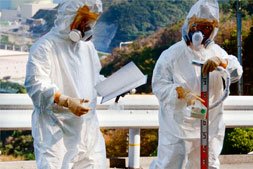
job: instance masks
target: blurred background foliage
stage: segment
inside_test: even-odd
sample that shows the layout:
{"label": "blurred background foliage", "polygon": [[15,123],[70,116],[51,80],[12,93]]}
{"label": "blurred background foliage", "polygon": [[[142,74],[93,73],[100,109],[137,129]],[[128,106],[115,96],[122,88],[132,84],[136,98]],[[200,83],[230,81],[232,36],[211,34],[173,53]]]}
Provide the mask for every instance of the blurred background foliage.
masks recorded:
{"label": "blurred background foliage", "polygon": [[4,144],[0,149],[1,153],[7,155],[12,155],[15,157],[23,157],[24,160],[34,160],[35,158],[33,146],[33,139],[31,133],[31,131],[25,131],[18,130],[11,132],[10,136],[7,137],[2,144]]}
{"label": "blurred background foliage", "polygon": [[12,93],[27,93],[25,87],[22,85],[17,83],[4,80],[0,80],[0,94],[1,92]]}
{"label": "blurred background foliage", "polygon": [[222,154],[246,154],[250,152],[253,152],[253,128],[236,128],[232,129],[226,129],[226,132]]}
{"label": "blurred background foliage", "polygon": [[130,41],[134,40],[138,37],[150,35],[155,32],[158,28],[163,27],[167,27],[178,22],[179,19],[183,19],[187,14],[190,8],[197,0],[141,0],[143,1],[137,0],[122,0],[121,3],[116,2],[112,2],[109,7],[104,13],[99,20],[105,22],[113,23],[118,26],[118,30],[112,42],[111,46],[114,47],[118,46],[119,43],[123,41]]}
{"label": "blurred background foliage", "polygon": [[[3,142],[0,142],[0,150],[3,155],[11,155],[15,157],[19,157],[19,159],[30,160],[34,160],[35,158],[33,146],[33,139],[30,131],[9,131],[10,135],[4,141],[5,145],[3,145]],[[229,154],[246,154],[253,151],[253,128],[230,128],[226,130],[226,134],[225,136],[223,149],[221,155]],[[128,157],[128,138],[129,132],[128,134],[128,129],[102,129],[102,132],[105,139],[106,145],[106,150],[107,158],[116,157]],[[141,129],[141,156],[157,156],[158,134],[158,129]]]}

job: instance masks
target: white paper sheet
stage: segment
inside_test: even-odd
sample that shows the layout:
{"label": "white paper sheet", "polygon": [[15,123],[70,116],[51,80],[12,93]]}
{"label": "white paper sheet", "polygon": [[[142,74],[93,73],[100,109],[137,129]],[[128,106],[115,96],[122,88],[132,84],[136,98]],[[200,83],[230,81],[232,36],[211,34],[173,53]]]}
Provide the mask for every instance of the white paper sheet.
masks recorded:
{"label": "white paper sheet", "polygon": [[142,85],[146,83],[147,81],[147,76],[144,75],[133,62],[130,62],[112,75],[108,78],[97,85],[95,87],[99,95],[103,97],[101,101],[101,104],[117,96],[129,91]]}

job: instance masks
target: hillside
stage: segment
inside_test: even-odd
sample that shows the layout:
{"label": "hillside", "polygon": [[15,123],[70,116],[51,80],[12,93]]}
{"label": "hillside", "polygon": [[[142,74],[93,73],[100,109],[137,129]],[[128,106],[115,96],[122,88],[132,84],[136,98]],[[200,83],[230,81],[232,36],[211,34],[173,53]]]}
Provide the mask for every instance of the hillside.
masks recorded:
{"label": "hillside", "polygon": [[178,1],[174,0],[146,0],[142,1],[138,0],[134,0],[130,1],[123,1],[120,3],[113,3],[103,14],[98,21],[108,23],[115,25],[117,30],[114,36],[111,40],[110,44],[107,50],[111,50],[119,45],[120,42],[129,41],[135,40],[138,37],[144,37],[153,33],[160,28],[164,28],[174,24],[185,17],[188,11],[192,5],[197,0],[182,0]]}

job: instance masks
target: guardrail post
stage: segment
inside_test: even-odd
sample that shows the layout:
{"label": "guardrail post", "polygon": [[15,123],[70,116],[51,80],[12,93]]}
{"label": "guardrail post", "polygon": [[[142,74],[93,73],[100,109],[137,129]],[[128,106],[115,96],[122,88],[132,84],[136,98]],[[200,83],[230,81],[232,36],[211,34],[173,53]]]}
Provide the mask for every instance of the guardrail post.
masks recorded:
{"label": "guardrail post", "polygon": [[128,165],[130,169],[139,169],[140,167],[140,129],[129,129],[129,147],[128,158],[129,162],[128,160]]}

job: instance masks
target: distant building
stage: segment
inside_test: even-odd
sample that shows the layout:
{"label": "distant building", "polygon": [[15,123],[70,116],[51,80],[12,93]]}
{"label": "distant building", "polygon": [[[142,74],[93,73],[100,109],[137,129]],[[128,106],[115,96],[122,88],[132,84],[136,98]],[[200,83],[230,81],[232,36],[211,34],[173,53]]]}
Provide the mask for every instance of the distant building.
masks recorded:
{"label": "distant building", "polygon": [[1,13],[2,13],[1,16],[1,21],[8,21],[12,22],[17,20],[19,12],[18,10],[7,9],[3,9]]}
{"label": "distant building", "polygon": [[52,9],[56,7],[58,5],[53,3],[53,0],[7,0],[9,1],[0,0],[1,5],[5,6],[6,8],[1,7],[0,10],[2,9],[1,14],[2,12],[1,21],[15,21],[20,17],[26,18],[30,18],[33,17],[34,14],[41,9]]}
{"label": "distant building", "polygon": [[40,10],[41,9],[52,9],[56,7],[58,5],[56,4],[52,4],[54,3],[48,4],[44,4],[45,3],[41,4],[24,4],[20,6],[21,11],[20,12],[21,16],[26,18],[30,18],[34,16],[34,14]]}
{"label": "distant building", "polygon": [[24,4],[53,4],[53,0],[7,0],[11,2],[11,8],[13,9],[17,9],[19,5],[20,6]]}
{"label": "distant building", "polygon": [[3,50],[0,49],[0,79],[3,79],[7,77],[11,79],[10,80],[18,83],[23,84],[24,82],[26,71],[26,65],[28,58],[29,53],[27,52],[19,52],[15,51]]}
{"label": "distant building", "polygon": [[0,10],[5,9],[10,9],[15,10],[19,7],[17,6],[20,6],[25,3],[36,4],[53,4],[55,1],[57,4],[57,1],[49,0],[0,0]]}

